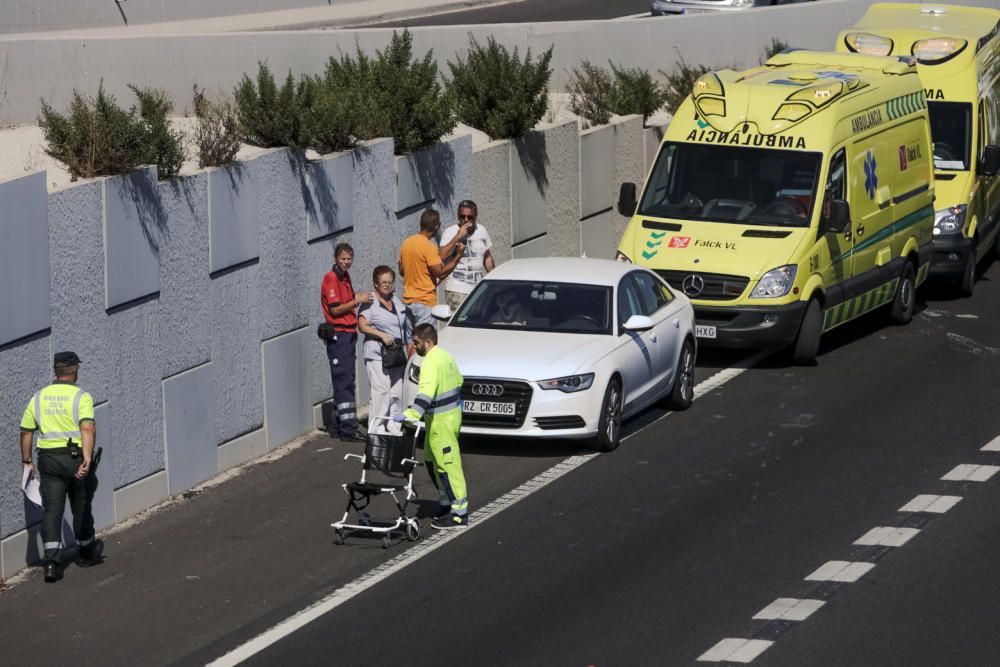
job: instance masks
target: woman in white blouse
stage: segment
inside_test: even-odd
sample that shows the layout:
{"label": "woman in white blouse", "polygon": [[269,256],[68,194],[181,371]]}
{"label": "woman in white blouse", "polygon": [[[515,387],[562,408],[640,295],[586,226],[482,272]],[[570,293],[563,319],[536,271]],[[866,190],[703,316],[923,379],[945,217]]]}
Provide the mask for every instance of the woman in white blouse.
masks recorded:
{"label": "woman in white blouse", "polygon": [[402,412],[402,383],[405,366],[405,354],[402,364],[388,366],[384,363],[383,354],[385,348],[405,347],[409,342],[406,338],[404,306],[399,298],[394,295],[395,273],[389,266],[381,265],[373,270],[373,283],[375,290],[375,299],[370,303],[363,304],[358,313],[358,329],[364,336],[363,357],[371,388],[371,396],[369,410],[369,433],[398,433],[399,425],[381,418],[390,418],[395,414]]}

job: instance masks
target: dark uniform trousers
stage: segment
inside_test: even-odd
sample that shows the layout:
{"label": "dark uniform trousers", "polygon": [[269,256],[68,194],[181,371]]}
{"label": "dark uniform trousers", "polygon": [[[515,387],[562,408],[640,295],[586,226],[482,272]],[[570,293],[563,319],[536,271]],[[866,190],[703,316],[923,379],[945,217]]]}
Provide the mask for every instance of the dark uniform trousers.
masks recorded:
{"label": "dark uniform trousers", "polygon": [[[72,457],[68,448],[38,449],[38,471],[40,475],[40,488],[44,511],[42,526],[42,541],[47,545],[60,543],[62,536],[62,523],[65,505],[68,498],[74,519],[73,528],[78,543],[82,545],[92,545],[95,535],[92,502],[98,483],[95,470],[81,480],[76,479],[75,475],[83,459]],[[59,547],[46,547],[44,553],[45,562],[61,563],[62,552]]]}
{"label": "dark uniform trousers", "polygon": [[358,425],[356,412],[355,377],[357,334],[350,332],[338,332],[332,340],[327,341],[327,353],[329,361],[338,423],[336,428],[341,436],[352,436],[357,433]]}

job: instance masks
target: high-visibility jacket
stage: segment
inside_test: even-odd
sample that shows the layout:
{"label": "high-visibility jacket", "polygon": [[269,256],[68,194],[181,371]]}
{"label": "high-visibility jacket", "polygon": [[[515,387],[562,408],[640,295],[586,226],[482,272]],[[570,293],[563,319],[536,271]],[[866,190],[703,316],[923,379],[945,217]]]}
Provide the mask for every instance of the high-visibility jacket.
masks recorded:
{"label": "high-visibility jacket", "polygon": [[405,411],[405,416],[410,420],[423,419],[429,422],[433,417],[453,413],[461,415],[461,389],[463,378],[450,354],[437,345],[424,356],[420,369],[420,376],[417,395],[412,406]]}
{"label": "high-visibility jacket", "polygon": [[38,431],[37,447],[41,450],[66,446],[71,438],[78,444],[81,440],[80,423],[86,421],[94,422],[94,407],[91,395],[74,384],[57,381],[36,393],[26,408],[21,421],[20,428],[26,431]]}

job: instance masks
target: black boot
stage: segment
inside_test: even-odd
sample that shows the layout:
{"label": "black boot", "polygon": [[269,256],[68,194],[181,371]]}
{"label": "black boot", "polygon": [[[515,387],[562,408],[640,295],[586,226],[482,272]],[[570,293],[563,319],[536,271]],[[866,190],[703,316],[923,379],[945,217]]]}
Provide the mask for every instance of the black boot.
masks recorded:
{"label": "black boot", "polygon": [[103,541],[98,539],[86,547],[80,548],[80,556],[77,565],[84,568],[100,563],[104,545]]}
{"label": "black boot", "polygon": [[52,583],[58,581],[59,577],[59,573],[57,564],[50,561],[45,564],[44,569],[44,580],[48,583]]}

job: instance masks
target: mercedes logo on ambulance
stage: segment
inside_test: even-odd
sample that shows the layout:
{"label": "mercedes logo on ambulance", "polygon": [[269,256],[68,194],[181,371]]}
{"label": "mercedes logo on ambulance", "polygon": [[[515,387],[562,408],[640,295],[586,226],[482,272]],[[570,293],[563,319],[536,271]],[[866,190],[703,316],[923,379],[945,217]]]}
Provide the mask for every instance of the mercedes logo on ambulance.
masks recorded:
{"label": "mercedes logo on ambulance", "polygon": [[496,384],[474,384],[472,387],[472,392],[474,395],[483,396],[498,397],[502,395],[504,391],[503,386]]}
{"label": "mercedes logo on ambulance", "polygon": [[704,280],[699,274],[690,274],[683,279],[682,284],[682,289],[685,294],[692,297],[698,296],[704,290]]}

